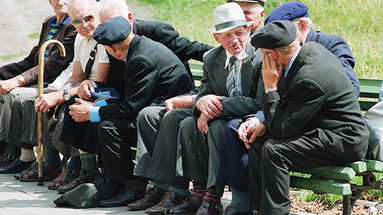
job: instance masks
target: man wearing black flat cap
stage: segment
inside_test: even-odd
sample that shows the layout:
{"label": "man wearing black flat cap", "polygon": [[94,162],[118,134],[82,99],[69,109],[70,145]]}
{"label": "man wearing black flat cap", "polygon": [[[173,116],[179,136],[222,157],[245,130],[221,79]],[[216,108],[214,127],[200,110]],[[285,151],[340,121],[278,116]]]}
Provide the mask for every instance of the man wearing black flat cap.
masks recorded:
{"label": "man wearing black flat cap", "polygon": [[339,36],[325,33],[311,29],[313,25],[312,21],[309,17],[308,7],[300,1],[288,1],[277,7],[273,9],[265,21],[265,25],[273,21],[282,20],[289,20],[296,24],[297,32],[297,36],[300,43],[311,41],[317,42],[322,45],[332,53],[340,60],[345,72],[351,81],[355,92],[358,97],[360,90],[360,85],[354,69],[355,64],[355,60],[347,43]]}
{"label": "man wearing black flat cap", "polygon": [[[94,32],[93,37],[96,41],[104,46],[108,53],[117,59],[125,62],[124,83],[122,94],[118,100],[109,99],[96,101],[95,103],[90,103],[80,99],[76,99],[76,104],[69,106],[69,116],[65,116],[63,135],[66,129],[71,129],[75,138],[61,135],[61,141],[74,145],[87,152],[100,154],[104,170],[103,176],[106,180],[101,190],[105,190],[109,192],[99,193],[97,198],[99,206],[120,206],[125,205],[142,197],[146,186],[141,180],[133,177],[133,167],[131,146],[136,145],[129,140],[129,129],[134,122],[139,111],[148,105],[160,103],[168,98],[189,92],[193,86],[192,81],[181,61],[166,47],[143,36],[134,35],[128,20],[122,17],[115,17],[100,24]],[[68,121],[71,115],[73,122]],[[75,130],[72,125],[77,126]]]}
{"label": "man wearing black flat cap", "polygon": [[360,109],[351,83],[344,72],[339,60],[320,44],[313,42],[306,42],[301,46],[297,38],[295,25],[289,21],[276,21],[268,24],[257,32],[251,41],[253,46],[260,48],[263,53],[262,75],[266,93],[261,100],[262,107],[265,117],[265,124],[271,135],[270,139],[263,143],[257,142],[251,144],[249,165],[250,171],[250,189],[253,206],[262,215],[272,215],[289,214],[290,202],[288,197],[290,180],[289,171],[293,170],[348,163],[365,158],[368,133],[362,119]]}

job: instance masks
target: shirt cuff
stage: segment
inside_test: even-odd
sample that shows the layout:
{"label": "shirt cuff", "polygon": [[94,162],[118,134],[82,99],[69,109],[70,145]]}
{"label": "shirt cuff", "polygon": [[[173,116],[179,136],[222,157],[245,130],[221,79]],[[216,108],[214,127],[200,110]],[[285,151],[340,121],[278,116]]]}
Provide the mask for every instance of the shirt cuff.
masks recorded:
{"label": "shirt cuff", "polygon": [[108,105],[107,104],[106,99],[105,101],[104,99],[102,100],[95,101],[95,104],[100,107]]}
{"label": "shirt cuff", "polygon": [[265,119],[263,111],[259,111],[255,114],[253,115],[257,118],[259,118],[257,119],[261,122],[259,123],[264,123]]}
{"label": "shirt cuff", "polygon": [[90,121],[93,122],[100,122],[101,120],[101,116],[100,118],[99,111],[100,107],[91,107],[89,113]]}

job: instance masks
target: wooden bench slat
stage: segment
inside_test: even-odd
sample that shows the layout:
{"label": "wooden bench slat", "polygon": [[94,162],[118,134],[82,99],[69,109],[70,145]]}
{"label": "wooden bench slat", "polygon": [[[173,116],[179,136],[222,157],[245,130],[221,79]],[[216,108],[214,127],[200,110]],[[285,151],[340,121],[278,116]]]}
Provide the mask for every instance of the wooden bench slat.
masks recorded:
{"label": "wooden bench slat", "polygon": [[303,189],[311,190],[315,192],[319,192],[330,193],[340,195],[349,195],[353,192],[351,192],[351,187],[349,183],[344,183],[328,181],[318,179],[310,178],[303,178],[294,176],[290,176],[290,186]]}
{"label": "wooden bench slat", "polygon": [[327,166],[323,167],[319,167],[310,169],[305,169],[298,172],[307,173],[313,175],[331,178],[335,179],[346,180],[351,180],[356,174],[356,172],[350,167],[338,167]]}
{"label": "wooden bench slat", "polygon": [[380,172],[382,172],[383,170],[383,162],[375,160],[366,160],[367,168],[369,171]]}
{"label": "wooden bench slat", "polygon": [[353,170],[357,173],[359,173],[367,171],[367,166],[366,162],[362,161],[357,161],[355,162],[346,164],[346,166],[353,168]]}

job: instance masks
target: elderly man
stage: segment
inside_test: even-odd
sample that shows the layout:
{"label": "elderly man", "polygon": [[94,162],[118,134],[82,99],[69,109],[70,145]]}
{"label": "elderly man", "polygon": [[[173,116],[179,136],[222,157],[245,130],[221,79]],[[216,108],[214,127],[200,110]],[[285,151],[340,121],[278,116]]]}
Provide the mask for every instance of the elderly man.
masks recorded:
{"label": "elderly man", "polygon": [[[250,186],[250,191],[254,208],[259,210],[259,214],[276,215],[289,214],[290,204],[288,196],[289,190],[289,170],[317,167],[327,165],[343,164],[362,159],[366,156],[368,132],[362,119],[360,108],[351,83],[345,73],[338,59],[320,44],[311,42],[306,42],[301,46],[296,34],[296,27],[291,21],[275,21],[270,23],[256,33],[251,41],[253,46],[260,49],[264,53],[262,69],[262,75],[266,92],[261,101],[267,128],[272,137],[264,143],[252,143],[250,153]],[[277,83],[284,82],[283,86]]]}
{"label": "elderly man", "polygon": [[[41,45],[46,41],[52,39],[56,39],[62,42],[66,50],[66,57],[61,57],[59,47],[52,45],[45,51],[44,57],[45,59],[44,77],[45,81],[50,82],[54,80],[69,64],[73,58],[73,47],[76,34],[77,33],[74,28],[70,24],[66,6],[67,0],[51,0],[49,1],[55,13],[55,16],[49,16],[43,22],[38,45],[33,48],[28,56],[23,60],[19,62],[10,64],[0,67],[0,94],[4,96],[4,103],[0,105],[0,145],[4,147],[8,134],[13,103],[14,98],[21,95],[26,96],[27,92],[26,91],[35,93],[35,90],[12,90],[18,87],[25,86],[30,86],[37,83],[38,69],[38,56]],[[17,158],[18,154],[16,149],[13,145],[9,145],[0,159],[1,165],[8,165],[13,160]],[[19,160],[17,164],[25,167],[30,165],[33,161],[33,157],[31,158],[26,158],[23,163]]]}
{"label": "elderly man", "polygon": [[179,141],[182,153],[183,176],[193,181],[193,195],[181,204],[165,211],[166,214],[182,214],[195,212],[199,214],[218,214],[222,212],[222,206],[220,200],[223,190],[223,185],[216,184],[215,178],[217,174],[219,157],[219,152],[223,128],[228,119],[245,115],[260,109],[257,97],[261,95],[262,89],[258,84],[260,76],[258,70],[261,55],[245,42],[249,39],[248,27],[253,23],[247,22],[241,8],[235,3],[227,3],[216,8],[214,12],[215,27],[212,31],[217,42],[222,44],[208,53],[204,58],[204,74],[201,83],[201,89],[196,98],[196,102],[193,111],[193,116],[182,121],[179,133]]}
{"label": "elderly man", "polygon": [[355,60],[347,43],[340,37],[336,35],[328,34],[319,31],[315,31],[311,29],[313,24],[309,17],[308,8],[300,1],[289,1],[279,6],[272,10],[268,17],[265,19],[265,24],[275,21],[280,20],[289,20],[295,23],[297,28],[297,34],[298,40],[302,43],[309,41],[319,42],[322,45],[332,53],[340,60],[345,72],[351,81],[355,92],[357,96],[359,96],[360,88],[359,82],[354,70]]}
{"label": "elderly man", "polygon": [[235,2],[239,4],[243,11],[245,15],[247,21],[252,21],[253,23],[250,27],[249,32],[250,30],[250,37],[252,37],[256,29],[260,27],[265,16],[265,12],[264,7],[266,0],[228,0],[228,2]]}
{"label": "elderly man", "polygon": [[128,130],[134,122],[139,110],[153,103],[158,103],[170,97],[190,91],[193,85],[192,81],[180,60],[166,47],[145,37],[137,36],[132,32],[130,23],[124,17],[116,17],[99,24],[93,36],[95,40],[104,45],[105,49],[115,58],[126,62],[124,74],[125,85],[119,100],[100,100],[93,104],[80,99],[76,99],[77,103],[69,107],[69,113],[76,122],[72,121],[66,115],[66,120],[61,138],[62,141],[89,152],[98,152],[101,156],[104,169],[104,182],[101,186],[108,192],[98,193],[99,206],[112,206],[125,205],[142,197],[146,184],[140,184],[140,180],[133,177],[133,164],[131,156],[131,146],[135,144],[129,141],[129,134]]}

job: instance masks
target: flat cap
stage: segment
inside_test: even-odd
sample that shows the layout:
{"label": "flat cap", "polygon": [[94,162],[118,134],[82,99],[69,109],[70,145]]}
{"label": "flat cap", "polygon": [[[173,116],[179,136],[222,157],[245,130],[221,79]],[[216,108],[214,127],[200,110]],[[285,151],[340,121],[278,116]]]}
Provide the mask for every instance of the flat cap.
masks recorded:
{"label": "flat cap", "polygon": [[97,42],[103,45],[111,45],[119,42],[122,41],[128,37],[131,31],[131,26],[128,20],[120,16],[113,18],[106,21],[102,23],[96,28],[94,32],[93,37]]}
{"label": "flat cap", "polygon": [[245,2],[254,3],[254,2],[258,3],[262,6],[264,6],[266,2],[266,0],[228,0],[228,2]]}
{"label": "flat cap", "polygon": [[274,21],[281,20],[293,20],[297,18],[304,17],[308,17],[309,15],[308,11],[308,7],[305,5],[300,1],[288,1],[277,7],[272,10],[269,15],[265,20],[265,24],[267,24]]}
{"label": "flat cap", "polygon": [[290,21],[284,20],[279,21],[275,21],[270,23],[266,25],[262,28],[256,31],[256,32],[251,40],[251,44],[256,48],[260,48],[273,49],[282,47],[291,44],[296,38],[296,28],[295,24]]}

